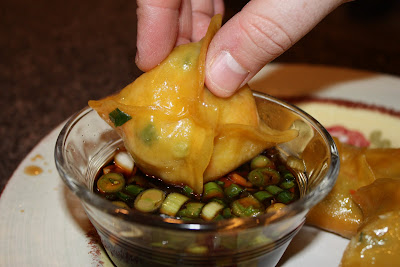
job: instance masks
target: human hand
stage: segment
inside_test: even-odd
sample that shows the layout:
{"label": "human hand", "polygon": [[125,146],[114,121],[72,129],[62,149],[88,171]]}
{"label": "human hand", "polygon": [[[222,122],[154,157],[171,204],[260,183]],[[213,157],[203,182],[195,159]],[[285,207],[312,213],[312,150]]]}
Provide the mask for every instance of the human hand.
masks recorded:
{"label": "human hand", "polygon": [[173,48],[178,45],[198,41],[206,34],[207,29],[212,17],[217,14],[224,14],[224,8],[223,0],[137,0],[137,13],[138,23],[136,64],[142,71],[147,71],[153,68],[169,55]]}
{"label": "human hand", "polygon": [[[208,49],[206,61],[206,78],[205,82],[208,89],[216,95],[222,97],[228,97],[245,84],[266,64],[287,50],[307,33],[329,13],[346,0],[252,0],[238,13],[233,17],[217,32]],[[170,53],[174,46],[191,41],[198,41],[205,34],[209,21],[213,15],[223,12],[223,5],[222,0],[172,0],[168,1],[158,0],[138,0],[138,38],[136,62],[139,68],[146,71],[154,67]]]}

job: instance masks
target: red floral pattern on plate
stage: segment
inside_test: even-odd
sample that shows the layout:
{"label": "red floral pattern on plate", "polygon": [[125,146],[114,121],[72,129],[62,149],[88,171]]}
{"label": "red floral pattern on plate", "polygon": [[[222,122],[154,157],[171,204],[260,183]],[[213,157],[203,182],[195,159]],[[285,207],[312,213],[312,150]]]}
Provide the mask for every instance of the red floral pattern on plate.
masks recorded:
{"label": "red floral pattern on plate", "polygon": [[332,126],[327,128],[328,132],[333,136],[339,139],[340,142],[360,147],[366,147],[370,146],[370,142],[369,141],[361,132],[354,130],[350,130],[342,126],[338,125],[334,126]]}

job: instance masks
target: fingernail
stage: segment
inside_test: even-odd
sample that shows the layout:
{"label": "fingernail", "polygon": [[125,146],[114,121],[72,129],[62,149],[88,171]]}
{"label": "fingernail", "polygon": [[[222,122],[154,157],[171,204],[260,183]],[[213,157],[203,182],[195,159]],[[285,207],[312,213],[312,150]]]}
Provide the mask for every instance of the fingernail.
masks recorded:
{"label": "fingernail", "polygon": [[218,92],[213,92],[218,95],[223,96],[229,96],[240,87],[247,76],[249,72],[240,65],[232,56],[228,51],[222,51],[217,55],[215,56],[209,68],[207,78],[210,83],[220,91]]}
{"label": "fingernail", "polygon": [[135,57],[135,64],[139,65],[138,64],[139,60],[140,60],[139,49],[137,49]]}

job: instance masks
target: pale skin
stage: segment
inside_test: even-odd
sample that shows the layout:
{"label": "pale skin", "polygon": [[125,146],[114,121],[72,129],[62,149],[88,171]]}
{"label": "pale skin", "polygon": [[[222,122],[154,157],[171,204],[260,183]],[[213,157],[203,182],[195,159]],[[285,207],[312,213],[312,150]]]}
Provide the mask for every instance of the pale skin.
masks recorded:
{"label": "pale skin", "polygon": [[[306,34],[327,15],[337,7],[347,1],[343,0],[252,0],[238,13],[225,23],[215,36],[210,45],[206,60],[206,78],[205,83],[211,92],[220,97],[229,97],[239,88],[245,84],[265,65],[283,53]],[[138,25],[136,64],[142,71],[147,71],[158,65],[172,50],[175,46],[186,43],[199,41],[205,34],[212,16],[225,13],[223,0],[137,0],[137,8]],[[229,0],[225,2],[229,4]]]}

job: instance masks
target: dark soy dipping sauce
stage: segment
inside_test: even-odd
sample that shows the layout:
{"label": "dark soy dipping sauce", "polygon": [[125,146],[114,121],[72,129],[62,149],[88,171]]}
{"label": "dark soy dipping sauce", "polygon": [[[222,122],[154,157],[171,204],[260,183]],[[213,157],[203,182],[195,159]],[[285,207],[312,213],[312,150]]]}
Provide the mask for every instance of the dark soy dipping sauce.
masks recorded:
{"label": "dark soy dipping sauce", "polygon": [[[104,165],[100,170],[95,180],[94,189],[95,193],[121,207],[128,209],[138,209],[142,211],[159,215],[163,217],[171,217],[188,221],[197,220],[218,220],[239,217],[254,217],[267,212],[272,209],[278,209],[299,199],[300,195],[296,172],[287,165],[274,147],[266,150],[250,161],[242,165],[232,172],[221,178],[212,182],[205,183],[203,194],[197,195],[186,185],[171,185],[164,183],[156,177],[145,174],[135,167],[132,173],[128,173],[117,166],[113,160]],[[146,191],[152,192],[150,197],[161,198],[155,200],[154,207],[147,208],[147,199],[144,208],[140,207],[138,203]],[[163,211],[169,210],[168,203],[164,203],[172,193],[180,199],[177,209],[173,211]],[[99,186],[99,179],[105,179],[109,184]],[[212,202],[208,207],[211,211],[211,214],[206,213],[205,207]],[[108,178],[103,178],[107,172],[112,174],[106,174]]]}

